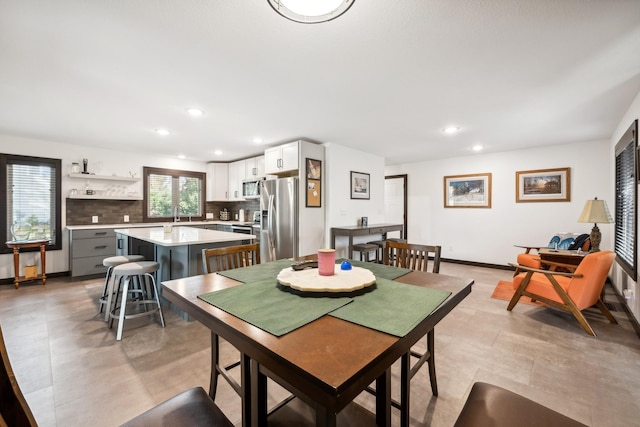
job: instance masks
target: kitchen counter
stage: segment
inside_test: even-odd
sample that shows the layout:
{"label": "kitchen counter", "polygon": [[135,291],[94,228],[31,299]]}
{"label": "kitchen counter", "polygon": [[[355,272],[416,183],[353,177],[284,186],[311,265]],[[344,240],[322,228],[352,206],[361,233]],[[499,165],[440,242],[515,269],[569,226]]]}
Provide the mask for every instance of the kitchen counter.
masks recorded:
{"label": "kitchen counter", "polygon": [[230,225],[251,225],[256,224],[252,221],[247,221],[243,222],[230,220],[229,221],[213,220],[209,220],[207,221],[191,221],[169,222],[139,223],[102,224],[74,225],[68,225],[65,227],[69,230],[103,229],[134,228],[157,227],[161,227],[165,225],[171,225],[175,227],[213,225],[221,224]]}
{"label": "kitchen counter", "polygon": [[163,227],[123,228],[114,229],[115,233],[138,239],[161,246],[179,246],[214,243],[229,242],[241,242],[242,240],[255,239],[256,235],[251,235],[204,229],[186,226],[173,226],[171,233],[165,233]]}

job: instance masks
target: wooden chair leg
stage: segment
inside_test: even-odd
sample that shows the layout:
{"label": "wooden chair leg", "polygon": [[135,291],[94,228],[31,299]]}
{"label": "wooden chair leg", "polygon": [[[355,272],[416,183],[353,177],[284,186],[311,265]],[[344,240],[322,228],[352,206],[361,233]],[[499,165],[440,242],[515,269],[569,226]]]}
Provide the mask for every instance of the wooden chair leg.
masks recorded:
{"label": "wooden chair leg", "polygon": [[211,372],[209,394],[212,400],[215,400],[219,371],[218,373],[219,353],[219,339],[218,335],[211,331]]}
{"label": "wooden chair leg", "polygon": [[612,323],[616,324],[618,323],[611,313],[602,300],[599,299],[596,304],[596,305],[607,319]]}
{"label": "wooden chair leg", "polygon": [[427,333],[427,350],[429,354],[429,357],[427,361],[432,391],[433,396],[438,396],[438,392],[436,376],[435,362],[434,358],[435,352],[435,336],[434,329],[433,329]]}
{"label": "wooden chair leg", "polygon": [[524,294],[522,294],[528,285],[532,276],[532,272],[529,272],[525,277],[512,297],[508,305],[507,310],[511,311],[519,301],[520,297]]}

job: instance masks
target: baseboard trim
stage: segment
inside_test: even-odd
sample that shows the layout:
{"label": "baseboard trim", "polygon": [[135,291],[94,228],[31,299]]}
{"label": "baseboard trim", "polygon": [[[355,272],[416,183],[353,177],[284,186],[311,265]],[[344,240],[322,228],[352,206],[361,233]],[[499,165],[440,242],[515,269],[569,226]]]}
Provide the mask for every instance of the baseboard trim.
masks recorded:
{"label": "baseboard trim", "polygon": [[514,268],[508,265],[503,265],[479,262],[462,260],[453,259],[445,258],[441,258],[441,262],[446,262],[465,265],[480,267],[514,271]]}
{"label": "baseboard trim", "polygon": [[640,323],[629,309],[627,302],[623,295],[619,292],[610,276],[607,281],[617,298],[620,305],[624,310],[631,324],[640,339]]}

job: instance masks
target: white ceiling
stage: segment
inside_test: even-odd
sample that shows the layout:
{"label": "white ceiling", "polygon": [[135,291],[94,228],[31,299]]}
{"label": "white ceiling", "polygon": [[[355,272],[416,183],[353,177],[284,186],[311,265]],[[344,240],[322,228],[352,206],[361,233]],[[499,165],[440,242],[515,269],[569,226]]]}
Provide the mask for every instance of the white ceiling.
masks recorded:
{"label": "white ceiling", "polygon": [[[260,153],[267,146],[301,138],[343,145],[384,156],[390,164],[473,154],[470,147],[479,143],[489,152],[610,138],[620,119],[640,90],[640,0],[358,0],[346,14],[334,21],[312,25],[291,22],[277,15],[265,0],[0,0],[0,133],[61,142],[174,155],[183,154],[192,159],[228,161]],[[184,113],[189,106],[201,107],[207,114],[196,119]],[[460,126],[461,132],[453,136],[441,133],[449,125]],[[156,128],[168,128],[173,134],[164,138],[153,133]],[[262,147],[252,142],[254,137],[264,138]],[[212,152],[217,148],[225,153],[217,158]]]}

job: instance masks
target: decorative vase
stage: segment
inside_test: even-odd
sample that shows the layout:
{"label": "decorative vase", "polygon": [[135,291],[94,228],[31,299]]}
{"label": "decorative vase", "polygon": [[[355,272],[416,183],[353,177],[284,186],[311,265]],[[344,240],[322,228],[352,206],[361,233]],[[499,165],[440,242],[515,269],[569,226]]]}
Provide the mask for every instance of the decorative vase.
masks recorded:
{"label": "decorative vase", "polygon": [[15,221],[12,225],[10,231],[14,241],[24,241],[28,240],[30,236],[32,231],[32,227],[29,223],[22,221]]}

